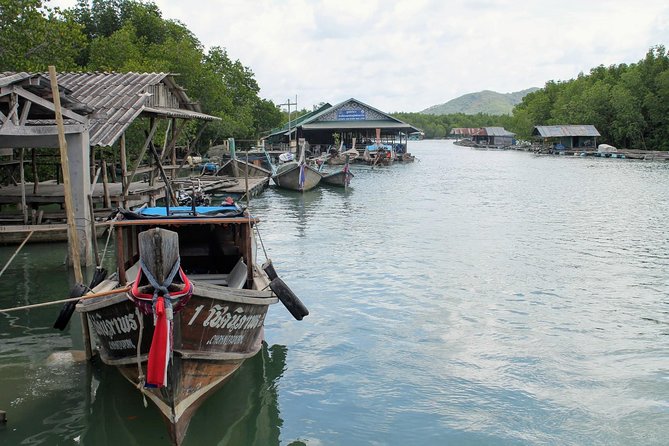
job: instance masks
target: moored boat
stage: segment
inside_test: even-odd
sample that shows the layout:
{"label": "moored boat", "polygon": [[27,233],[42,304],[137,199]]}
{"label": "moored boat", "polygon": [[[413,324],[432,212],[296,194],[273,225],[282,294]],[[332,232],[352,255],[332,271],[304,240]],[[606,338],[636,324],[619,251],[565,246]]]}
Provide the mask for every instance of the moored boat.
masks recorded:
{"label": "moored boat", "polygon": [[261,349],[265,318],[269,307],[280,299],[298,320],[309,313],[276,274],[271,264],[265,266],[267,273],[256,264],[253,230],[257,220],[234,203],[224,206],[200,207],[147,208],[134,212],[120,210],[112,224],[115,230],[117,251],[117,273],[95,288],[93,292],[120,291],[115,294],[81,300],[76,309],[86,315],[97,351],[105,364],[116,367],[124,377],[158,408],[166,421],[173,445],[181,444],[192,416],[203,401],[225,383],[247,358],[254,356]]}
{"label": "moored boat", "polygon": [[229,160],[220,167],[215,174],[217,176],[228,176],[236,178],[243,178],[247,177],[252,178],[267,178],[271,176],[271,171],[255,164],[234,158]]}
{"label": "moored boat", "polygon": [[307,164],[305,158],[305,149],[304,144],[302,144],[300,157],[299,161],[291,161],[281,164],[272,175],[272,179],[277,186],[283,188],[302,192],[312,189],[318,185],[322,178],[321,174],[313,167]]}
{"label": "moored boat", "polygon": [[349,169],[345,168],[333,173],[323,175],[322,179],[321,181],[325,184],[341,187],[345,187],[345,188],[350,186],[350,182],[354,175],[350,171]]}
{"label": "moored boat", "polygon": [[[352,172],[350,172],[349,157],[347,154],[345,157],[345,163],[343,168],[339,170],[329,173],[322,173],[322,182],[328,185],[347,188],[350,184],[351,180],[354,176]],[[322,169],[325,163],[320,165]]]}

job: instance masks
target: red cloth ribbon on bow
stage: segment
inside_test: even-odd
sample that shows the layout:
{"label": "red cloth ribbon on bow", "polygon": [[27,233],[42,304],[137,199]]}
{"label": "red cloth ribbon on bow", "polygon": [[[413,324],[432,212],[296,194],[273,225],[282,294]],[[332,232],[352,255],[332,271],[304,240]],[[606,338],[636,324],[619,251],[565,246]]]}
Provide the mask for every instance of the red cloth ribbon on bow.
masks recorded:
{"label": "red cloth ribbon on bow", "polygon": [[160,296],[156,300],[155,313],[156,319],[153,337],[148,359],[146,385],[153,387],[163,387],[167,385],[167,366],[169,361],[171,350],[171,325],[172,321],[168,320],[166,315],[164,297]]}

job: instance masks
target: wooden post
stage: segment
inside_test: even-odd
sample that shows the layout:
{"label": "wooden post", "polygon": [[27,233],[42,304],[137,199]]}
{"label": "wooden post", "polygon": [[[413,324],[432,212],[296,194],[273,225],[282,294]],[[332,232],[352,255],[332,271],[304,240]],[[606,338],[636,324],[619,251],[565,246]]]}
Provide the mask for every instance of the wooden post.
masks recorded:
{"label": "wooden post", "polygon": [[116,183],[117,182],[116,171],[116,152],[112,152],[112,168],[110,169],[111,177],[111,181],[112,183]]}
{"label": "wooden post", "polygon": [[36,153],[36,149],[32,147],[31,152],[32,160],[33,182],[34,186],[33,187],[33,194],[37,194],[38,190],[38,186],[39,182],[37,164]]}
{"label": "wooden post", "polygon": [[20,148],[20,170],[21,192],[21,203],[23,218],[23,224],[26,225],[28,221],[27,205],[26,198],[25,182],[24,159],[24,148]]}
{"label": "wooden post", "polygon": [[106,161],[102,159],[102,177],[103,181],[104,207],[107,208],[111,208],[111,202],[108,184],[107,167]]}
{"label": "wooden post", "polygon": [[91,147],[90,152],[90,177],[94,177],[96,169],[96,164],[95,149]]}
{"label": "wooden post", "polygon": [[[176,179],[175,172],[176,174],[176,169],[177,157],[176,152],[177,152],[176,148],[176,144],[173,144],[173,149],[171,153],[172,157],[171,163],[172,167],[170,174],[172,179]],[[176,119],[174,118],[173,117],[172,124],[172,135],[171,139],[174,141],[176,137],[176,129],[174,128],[176,123]]]}
{"label": "wooden post", "polygon": [[127,176],[127,168],[126,147],[126,143],[125,132],[121,134],[120,145],[120,155],[121,173],[122,195],[122,203],[123,207],[127,207],[127,203],[125,199],[127,195],[127,183],[128,185]]}
{"label": "wooden post", "polygon": [[83,283],[83,277],[80,258],[80,246],[76,229],[74,211],[70,181],[69,162],[67,152],[67,144],[64,132],[64,126],[61,108],[59,92],[57,81],[55,66],[51,65],[49,68],[49,72],[55,109],[56,121],[58,129],[58,137],[60,149],[61,166],[63,173],[63,178],[65,202],[70,243],[69,244],[71,257],[75,275],[76,282]]}

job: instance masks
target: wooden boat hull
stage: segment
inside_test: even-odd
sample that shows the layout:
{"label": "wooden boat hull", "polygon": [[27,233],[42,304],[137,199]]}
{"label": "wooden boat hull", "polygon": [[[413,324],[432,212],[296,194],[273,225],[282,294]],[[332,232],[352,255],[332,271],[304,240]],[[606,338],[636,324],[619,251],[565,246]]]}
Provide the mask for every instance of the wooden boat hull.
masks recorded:
{"label": "wooden boat hull", "polygon": [[[254,356],[261,348],[264,333],[263,326],[268,307],[278,301],[270,291],[235,289],[194,282],[194,293],[185,307],[174,315],[173,335],[174,345],[169,368],[167,387],[159,388],[144,388],[148,355],[153,335],[153,317],[142,313],[124,293],[112,297],[82,300],[77,306],[77,310],[85,314],[101,358],[105,364],[116,367],[127,380],[153,402],[166,420],[172,442],[177,445],[183,440],[191,418],[202,402],[224,384],[247,358]],[[108,280],[95,290],[113,289],[118,286],[117,282]]]}
{"label": "wooden boat hull", "polygon": [[323,176],[321,181],[325,184],[333,186],[344,187],[348,187],[350,184],[350,182],[354,175],[349,171],[340,170],[341,171],[326,175]]}
{"label": "wooden boat hull", "polygon": [[250,178],[269,178],[271,175],[271,171],[263,168],[252,163],[248,163],[238,159],[231,159],[221,166],[215,174],[217,176],[228,176],[236,178],[244,178],[247,176]]}
{"label": "wooden boat hull", "polygon": [[300,184],[300,167],[298,163],[294,163],[290,166],[284,166],[280,167],[276,174],[272,175],[272,179],[277,186],[281,188],[298,191],[307,191],[317,186],[321,180],[322,176],[317,170],[309,166],[304,166],[304,174],[305,176],[303,184]]}

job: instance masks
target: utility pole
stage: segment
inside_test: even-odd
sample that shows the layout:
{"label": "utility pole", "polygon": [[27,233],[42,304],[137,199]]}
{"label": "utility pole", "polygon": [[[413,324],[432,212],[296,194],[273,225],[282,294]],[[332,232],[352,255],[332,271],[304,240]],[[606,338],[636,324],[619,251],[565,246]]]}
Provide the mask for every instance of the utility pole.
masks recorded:
{"label": "utility pole", "polygon": [[[287,103],[279,104],[279,106],[287,106],[288,108],[288,122],[289,144],[289,152],[290,150],[292,137],[291,136],[291,106],[295,106],[295,110],[297,113],[297,96],[296,94],[295,100],[296,101],[291,103],[291,99],[287,99]],[[296,138],[297,140],[297,136],[296,134]]]}

